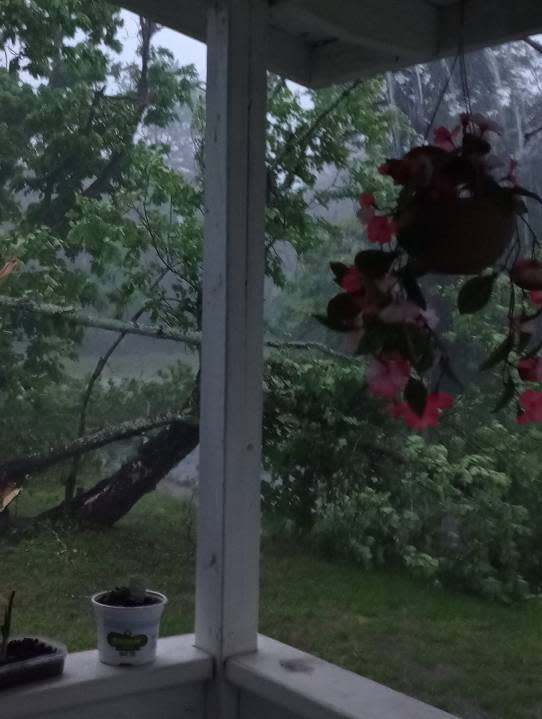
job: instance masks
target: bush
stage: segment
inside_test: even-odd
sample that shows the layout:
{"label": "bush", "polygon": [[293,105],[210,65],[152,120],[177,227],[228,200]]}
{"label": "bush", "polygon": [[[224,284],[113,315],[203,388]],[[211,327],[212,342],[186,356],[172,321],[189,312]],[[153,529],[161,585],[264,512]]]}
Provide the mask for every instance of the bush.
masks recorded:
{"label": "bush", "polygon": [[266,514],[284,518],[293,530],[311,537],[326,555],[347,557],[365,566],[400,564],[415,574],[494,598],[517,599],[537,590],[541,579],[540,479],[533,437],[492,421],[462,436],[459,432],[434,434],[432,443],[419,435],[412,435],[386,417],[364,392],[359,365],[322,360],[298,361],[274,358],[268,365],[266,386],[269,394],[265,431],[266,465],[272,476],[262,489]]}

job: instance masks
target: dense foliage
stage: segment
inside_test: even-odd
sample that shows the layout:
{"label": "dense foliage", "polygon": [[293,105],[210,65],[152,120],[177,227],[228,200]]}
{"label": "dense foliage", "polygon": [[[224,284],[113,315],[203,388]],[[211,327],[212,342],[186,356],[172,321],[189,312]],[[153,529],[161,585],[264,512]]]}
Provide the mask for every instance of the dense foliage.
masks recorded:
{"label": "dense foliage", "polygon": [[[22,263],[1,294],[76,307],[122,319],[140,319],[186,332],[200,330],[203,198],[202,177],[204,91],[196,70],[160,45],[160,28],[146,19],[139,19],[139,45],[132,55],[123,45],[123,15],[105,2],[4,1],[0,5],[0,263],[16,255]],[[295,355],[277,351],[267,357],[265,388],[265,464],[271,478],[263,484],[264,509],[283,529],[310,536],[328,554],[348,556],[364,566],[391,563],[495,597],[517,597],[538,589],[542,573],[537,427],[519,432],[484,409],[483,392],[495,382],[490,374],[469,391],[468,409],[459,398],[456,418],[424,437],[412,435],[381,411],[366,390],[365,363],[297,350]],[[311,317],[333,289],[323,258],[347,259],[359,244],[361,230],[352,218],[360,190],[371,185],[383,206],[392,201],[391,185],[374,170],[389,155],[401,155],[409,145],[420,142],[449,68],[442,62],[378,79],[320,91],[303,91],[272,75],[268,83],[266,262],[267,284],[267,334],[271,339],[320,340],[341,353],[346,347]],[[198,373],[198,352],[167,350],[160,340],[134,348],[124,336],[89,332],[64,317],[49,318],[0,305],[0,440],[2,456],[48,450],[50,446],[123,421],[182,410],[194,392]],[[473,99],[480,111],[499,116],[508,153],[527,156],[524,183],[537,190],[536,163],[541,147],[539,94],[525,78],[541,65],[535,51],[516,45],[506,50],[486,51],[473,56]],[[451,322],[454,282],[428,279],[423,290],[436,306],[461,379],[467,385],[482,355],[505,338],[495,331],[493,320],[506,316],[506,298],[496,291],[486,320],[465,318]],[[134,449],[132,441],[62,464],[41,481],[63,483],[67,507],[80,489],[109,473]],[[460,109],[456,79],[452,77],[439,120],[444,123]],[[118,357],[129,357],[129,370],[114,372],[109,368]]]}

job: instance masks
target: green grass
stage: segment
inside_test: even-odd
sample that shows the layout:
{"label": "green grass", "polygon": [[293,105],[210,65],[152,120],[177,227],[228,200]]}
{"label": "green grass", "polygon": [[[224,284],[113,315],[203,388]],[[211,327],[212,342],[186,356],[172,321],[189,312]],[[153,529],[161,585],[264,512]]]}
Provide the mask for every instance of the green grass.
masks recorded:
{"label": "green grass", "polygon": [[[367,572],[348,564],[323,560],[302,548],[269,541],[264,544],[261,613],[262,632],[469,719],[542,719],[542,606],[537,602],[505,607],[435,588],[392,571]],[[192,631],[194,583],[191,513],[183,502],[155,495],[145,499],[112,531],[58,532],[49,529],[30,534],[16,544],[0,543],[1,590],[17,589],[15,631],[50,635],[64,639],[72,651],[94,646],[94,629],[88,598],[92,593],[119,583],[134,574],[146,576],[152,585],[168,594],[171,603],[163,619],[163,635]],[[36,496],[25,501],[36,504]]]}

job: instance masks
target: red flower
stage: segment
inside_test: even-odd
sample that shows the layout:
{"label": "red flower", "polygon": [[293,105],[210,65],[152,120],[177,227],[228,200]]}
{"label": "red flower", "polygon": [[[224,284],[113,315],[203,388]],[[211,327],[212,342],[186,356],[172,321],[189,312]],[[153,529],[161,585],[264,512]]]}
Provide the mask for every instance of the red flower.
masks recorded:
{"label": "red flower", "polygon": [[509,164],[508,173],[504,179],[508,183],[513,187],[515,187],[517,183],[517,172],[518,162],[514,159],[510,159]]}
{"label": "red flower", "polygon": [[383,216],[374,216],[368,221],[367,229],[368,239],[370,243],[383,245],[391,242],[393,236],[396,230],[396,224],[389,217]]}
{"label": "red flower", "polygon": [[538,381],[542,381],[542,358],[538,357],[531,357],[529,358],[523,358],[519,360],[517,366],[519,374],[522,380],[535,382]]}
{"label": "red flower", "polygon": [[531,291],[529,296],[531,301],[535,304],[540,305],[542,305],[542,291]]}
{"label": "red flower", "polygon": [[434,130],[434,137],[433,144],[447,152],[451,152],[456,149],[454,140],[454,136],[457,135],[459,128],[455,128],[452,133],[448,128],[442,126]]}
{"label": "red flower", "polygon": [[376,207],[376,202],[374,194],[369,192],[361,192],[359,199],[359,203],[362,208]]}
{"label": "red flower", "polygon": [[341,279],[340,285],[344,290],[350,294],[358,294],[364,290],[363,283],[363,278],[356,266],[351,266]]}
{"label": "red flower", "polygon": [[451,408],[454,404],[454,400],[452,396],[446,393],[433,393],[428,396],[424,412],[422,416],[417,415],[406,402],[394,404],[390,406],[390,410],[393,416],[403,419],[411,428],[422,430],[431,427],[438,426],[442,410]]}
{"label": "red flower", "polygon": [[542,392],[533,390],[527,390],[522,392],[519,398],[523,411],[517,418],[518,424],[527,424],[531,422],[542,422]]}
{"label": "red flower", "polygon": [[6,278],[15,271],[19,263],[18,259],[14,258],[6,262],[4,266],[0,268],[0,281]]}
{"label": "red flower", "polygon": [[373,360],[368,371],[369,389],[369,393],[374,396],[380,396],[392,399],[404,390],[410,376],[410,366],[408,361],[398,353],[394,352],[385,354],[380,358]]}
{"label": "red flower", "polygon": [[535,259],[521,258],[515,263],[510,272],[510,276],[513,282],[522,289],[531,290],[542,290],[542,262]]}

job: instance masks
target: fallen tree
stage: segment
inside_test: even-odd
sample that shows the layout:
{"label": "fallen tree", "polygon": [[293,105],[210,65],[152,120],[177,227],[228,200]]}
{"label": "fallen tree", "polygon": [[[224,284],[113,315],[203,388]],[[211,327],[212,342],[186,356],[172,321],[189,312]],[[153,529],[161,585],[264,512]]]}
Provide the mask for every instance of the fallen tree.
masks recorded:
{"label": "fallen tree", "polygon": [[[11,494],[32,475],[73,457],[98,449],[114,442],[125,440],[161,428],[157,434],[144,441],[135,454],[111,475],[89,489],[81,491],[75,496],[68,507],[64,501],[37,517],[38,520],[46,519],[57,520],[69,517],[70,521],[99,526],[111,526],[129,511],[140,498],[155,489],[159,481],[197,446],[199,439],[199,427],[176,415],[168,415],[152,420],[141,420],[124,423],[114,428],[91,434],[47,451],[0,461],[0,496]],[[0,526],[6,529],[7,519]]]}
{"label": "fallen tree", "polygon": [[[185,422],[175,421],[155,436],[145,441],[134,455],[109,477],[99,482],[90,489],[81,491],[73,499],[70,506],[70,520],[83,524],[106,527],[112,526],[128,512],[141,497],[155,489],[159,481],[163,478],[199,444],[199,426]],[[39,516],[38,519],[58,520],[63,518],[65,513],[65,504],[63,502]]]}

